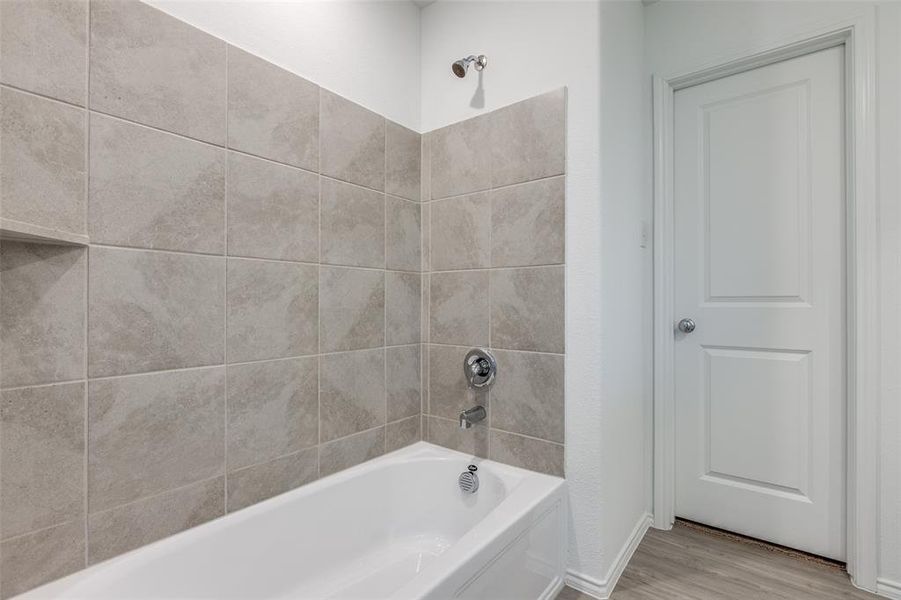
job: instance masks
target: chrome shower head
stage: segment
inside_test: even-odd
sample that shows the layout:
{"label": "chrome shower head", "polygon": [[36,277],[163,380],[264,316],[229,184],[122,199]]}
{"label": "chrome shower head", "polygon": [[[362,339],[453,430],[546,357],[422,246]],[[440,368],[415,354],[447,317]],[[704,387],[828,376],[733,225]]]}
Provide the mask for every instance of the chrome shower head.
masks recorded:
{"label": "chrome shower head", "polygon": [[476,70],[479,71],[483,70],[487,65],[487,57],[484,55],[475,56],[471,55],[465,58],[455,61],[452,65],[452,72],[459,78],[463,78],[467,73],[470,64],[474,64]]}

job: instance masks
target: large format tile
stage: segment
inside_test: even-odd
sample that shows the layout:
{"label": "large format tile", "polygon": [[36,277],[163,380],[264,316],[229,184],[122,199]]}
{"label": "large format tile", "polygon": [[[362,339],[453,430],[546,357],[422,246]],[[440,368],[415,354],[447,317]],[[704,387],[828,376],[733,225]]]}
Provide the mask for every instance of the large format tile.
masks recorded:
{"label": "large format tile", "polygon": [[430,324],[429,341],[435,343],[474,346],[488,344],[489,332],[489,273],[485,271],[433,273],[430,276]]}
{"label": "large format tile", "polygon": [[492,429],[490,433],[490,459],[546,474],[564,477],[564,446],[562,445],[499,431]]}
{"label": "large format tile", "polygon": [[388,424],[386,428],[386,450],[390,452],[405,447],[421,440],[421,417],[418,415]]}
{"label": "large format tile", "polygon": [[227,448],[229,469],[233,470],[267,461],[318,444],[318,358],[314,357],[262,362],[228,366],[228,435]]}
{"label": "large format tile", "polygon": [[311,262],[319,261],[319,178],[315,174],[234,153],[228,153],[228,251],[229,255]]}
{"label": "large format tile", "polygon": [[3,508],[0,518],[0,540],[76,519],[83,514],[85,433],[84,428],[84,383],[75,383],[8,390],[0,393],[0,504]]}
{"label": "large format tile", "polygon": [[385,354],[383,348],[327,355],[320,357],[321,370],[320,387],[320,441],[325,442],[363,431],[386,423]]}
{"label": "large format tile", "polygon": [[382,191],[385,189],[385,121],[383,117],[329,91],[321,90],[320,119],[320,170],[323,175]]}
{"label": "large format tile", "polygon": [[412,271],[419,271],[421,267],[421,205],[412,202],[389,196],[386,199],[386,265],[388,269]]}
{"label": "large format tile", "polygon": [[318,447],[313,447],[261,464],[255,465],[228,473],[227,498],[227,511],[232,512],[285,492],[315,480],[318,476]]}
{"label": "large format tile", "polygon": [[385,273],[380,271],[342,268],[320,267],[320,315],[321,351],[326,352],[370,348],[385,345]]}
{"label": "large format tile", "polygon": [[561,88],[500,109],[491,113],[491,181],[495,187],[563,174],[565,169],[565,89]]}
{"label": "large format tile", "polygon": [[85,102],[88,0],[7,0],[0,3],[0,79],[4,83],[34,92],[83,106]]}
{"label": "large format tile", "polygon": [[421,275],[417,273],[386,272],[386,343],[390,345],[409,344],[420,342]]}
{"label": "large format tile", "polygon": [[491,266],[498,267],[559,264],[564,262],[565,227],[564,222],[564,195],[565,181],[562,176],[491,191]]}
{"label": "large format tile", "polygon": [[226,86],[226,43],[144,3],[133,0],[92,0],[90,4],[90,105],[92,109],[220,145],[225,144]]}
{"label": "large format tile", "polygon": [[421,353],[419,344],[408,346],[390,347],[386,349],[386,380],[387,402],[387,418],[389,422],[420,414],[421,408],[421,388],[420,379],[421,375],[420,360]]}
{"label": "large format tile", "polygon": [[0,360],[2,364],[2,388],[84,378],[84,299],[86,264],[86,250],[79,248],[8,242],[4,241],[0,247]]}
{"label": "large format tile", "polygon": [[485,190],[490,187],[490,166],[491,150],[489,145],[490,135],[490,114],[473,118],[432,131],[429,135],[431,199],[435,199]]}
{"label": "large format tile", "polygon": [[488,427],[486,423],[478,423],[469,429],[460,429],[458,421],[432,417],[427,418],[429,432],[428,437],[429,442],[478,457],[488,458]]}
{"label": "large format tile", "polygon": [[96,380],[89,383],[89,450],[88,473],[89,506],[92,513],[223,474],[224,464],[225,368],[214,367]]}
{"label": "large format tile", "polygon": [[379,427],[375,429],[323,444],[320,448],[320,475],[325,476],[343,470],[379,456],[385,452],[385,427]]}
{"label": "large format tile", "polygon": [[558,355],[496,350],[494,354],[503,377],[498,377],[491,390],[492,427],[561,443],[564,441],[564,356]]}
{"label": "large format tile", "polygon": [[0,217],[60,231],[83,234],[85,230],[85,158],[86,112],[82,109],[5,88],[0,88],[0,135],[3,141],[3,152],[0,158],[0,186],[2,193]]}
{"label": "large format tile", "polygon": [[72,573],[85,567],[84,519],[78,519],[57,526],[41,530],[22,536],[6,540],[0,543],[0,573],[2,573],[2,598],[10,598],[40,585]]}
{"label": "large format tile", "polygon": [[560,353],[564,352],[564,267],[549,267],[493,270],[491,274],[491,345],[500,348]]}
{"label": "large format tile", "polygon": [[225,154],[224,150],[174,135],[93,113],[91,117],[89,200],[89,232],[92,243],[221,254],[224,250],[225,184]]}
{"label": "large format tile", "polygon": [[386,192],[401,197],[416,201],[420,200],[421,146],[421,136],[417,133],[388,120],[386,128]]}
{"label": "large format tile", "polygon": [[228,262],[227,305],[227,355],[229,363],[315,354],[318,348],[318,267],[290,263],[230,258]]}
{"label": "large format tile", "polygon": [[431,268],[436,271],[442,270],[483,268],[491,266],[489,260],[491,225],[489,196],[487,192],[468,196],[450,198],[430,204]]}
{"label": "large format tile", "polygon": [[88,518],[88,563],[93,564],[201,524],[223,515],[225,511],[224,478],[218,477],[105,511],[91,514]]}
{"label": "large format tile", "polygon": [[489,408],[487,391],[475,390],[469,386],[463,371],[464,358],[470,348],[464,347],[440,346],[430,345],[428,354],[429,366],[429,395],[428,414],[435,416],[457,420],[461,411],[480,405]]}
{"label": "large format tile", "polygon": [[319,88],[313,83],[233,46],[228,46],[228,143],[231,148],[314,171],[318,171],[319,153]]}
{"label": "large format tile", "polygon": [[385,268],[385,194],[329,179],[321,178],[321,262],[329,264]]}
{"label": "large format tile", "polygon": [[89,294],[89,374],[94,377],[222,363],[223,357],[225,271],[222,258],[159,252],[92,247],[90,251]]}

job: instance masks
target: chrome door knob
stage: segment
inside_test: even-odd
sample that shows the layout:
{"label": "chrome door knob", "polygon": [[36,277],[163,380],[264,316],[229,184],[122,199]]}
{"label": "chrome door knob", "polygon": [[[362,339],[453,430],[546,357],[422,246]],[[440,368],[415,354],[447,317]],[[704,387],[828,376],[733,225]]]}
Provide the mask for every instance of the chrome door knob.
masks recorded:
{"label": "chrome door knob", "polygon": [[686,334],[691,333],[695,330],[696,326],[695,322],[689,318],[682,318],[678,323],[678,330]]}

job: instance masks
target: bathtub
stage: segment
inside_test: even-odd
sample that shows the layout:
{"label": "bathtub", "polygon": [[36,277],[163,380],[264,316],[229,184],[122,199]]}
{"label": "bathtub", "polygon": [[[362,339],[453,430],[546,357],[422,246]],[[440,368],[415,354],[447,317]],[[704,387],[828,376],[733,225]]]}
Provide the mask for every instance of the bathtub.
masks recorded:
{"label": "bathtub", "polygon": [[[562,588],[565,550],[565,482],[559,478],[538,474],[421,442],[99,564],[21,595],[19,600],[60,598],[123,599],[435,599],[461,598],[495,600],[551,599]],[[457,478],[471,462],[477,464],[480,486],[475,494],[460,491]]]}

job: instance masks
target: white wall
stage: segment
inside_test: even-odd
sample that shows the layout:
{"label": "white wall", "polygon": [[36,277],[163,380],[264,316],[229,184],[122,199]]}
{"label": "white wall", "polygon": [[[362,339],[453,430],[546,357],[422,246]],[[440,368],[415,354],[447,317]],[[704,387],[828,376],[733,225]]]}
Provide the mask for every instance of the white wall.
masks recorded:
{"label": "white wall", "polygon": [[[901,247],[899,243],[901,221],[899,173],[901,169],[899,150],[901,131],[901,4],[894,2],[877,3],[877,98],[879,142],[878,164],[881,225],[880,230],[883,326],[880,492],[880,541],[878,574],[884,585],[894,582],[898,587],[896,592],[901,598],[901,408],[898,401],[901,396],[901,284]],[[866,2],[664,2],[649,5],[645,10],[646,66],[649,72],[666,76],[689,72],[732,58],[751,48],[777,43],[831,23],[837,23],[874,5]]]}
{"label": "white wall", "polygon": [[409,128],[419,131],[420,106],[419,9],[408,0],[386,0],[375,2],[340,0],[243,0],[143,0],[147,3],[226,41],[261,57]]}
{"label": "white wall", "polygon": [[[422,124],[424,132],[563,86],[568,87],[566,232],[566,473],[571,492],[570,569],[584,577],[583,584],[604,586],[611,564],[645,509],[647,474],[645,459],[647,380],[647,324],[641,302],[648,276],[647,252],[639,248],[640,221],[648,204],[643,184],[642,33],[641,5],[637,2],[601,4],[582,1],[526,2],[466,2],[442,1],[422,9]],[[490,60],[481,80],[473,72],[461,81],[451,74],[450,63],[459,57],[484,52]]]}

